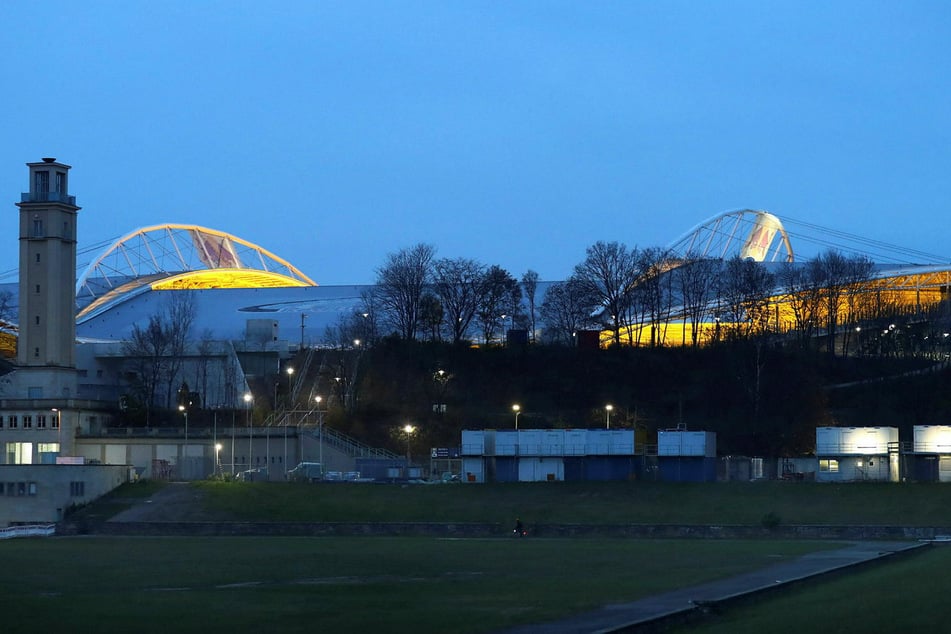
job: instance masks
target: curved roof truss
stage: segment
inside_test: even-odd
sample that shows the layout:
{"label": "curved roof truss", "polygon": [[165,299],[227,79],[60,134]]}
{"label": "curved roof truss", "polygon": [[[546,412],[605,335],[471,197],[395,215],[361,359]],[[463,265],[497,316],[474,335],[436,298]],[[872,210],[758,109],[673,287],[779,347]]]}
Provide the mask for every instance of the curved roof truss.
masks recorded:
{"label": "curved roof truss", "polygon": [[695,257],[728,259],[734,255],[759,261],[794,261],[793,251],[788,235],[779,218],[765,211],[745,209],[723,213],[707,220],[696,226],[670,245],[670,250],[681,258]]}
{"label": "curved roof truss", "polygon": [[76,287],[77,302],[81,308],[78,318],[90,317],[125,297],[146,288],[166,290],[177,289],[242,288],[316,286],[316,283],[287,261],[255,244],[224,232],[189,224],[163,224],[138,229],[118,239],[90,264],[78,279]]}

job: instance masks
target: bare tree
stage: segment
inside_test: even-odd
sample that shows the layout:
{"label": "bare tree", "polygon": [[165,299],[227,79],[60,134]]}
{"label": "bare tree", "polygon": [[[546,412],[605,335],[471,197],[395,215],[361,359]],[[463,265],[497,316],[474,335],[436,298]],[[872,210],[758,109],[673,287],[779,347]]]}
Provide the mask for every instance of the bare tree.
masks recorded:
{"label": "bare tree", "polygon": [[539,274],[533,270],[529,269],[522,275],[521,284],[527,303],[528,309],[530,342],[535,343],[536,321],[536,296],[539,279]]}
{"label": "bare tree", "polygon": [[144,404],[146,411],[146,426],[150,424],[152,410],[155,404],[155,395],[159,384],[166,371],[170,342],[160,315],[150,315],[146,326],[133,325],[130,339],[123,344],[124,353],[128,360],[128,367],[134,375],[132,386],[135,396]]}
{"label": "bare tree", "polygon": [[[849,297],[870,278],[872,265],[868,259],[862,256],[848,257],[835,250],[830,250],[818,256],[818,263],[823,273],[823,294],[827,327],[828,352],[831,356],[835,356],[835,345],[840,312],[844,304],[850,304]],[[847,345],[847,337],[843,344]]]}
{"label": "bare tree", "polygon": [[421,326],[427,330],[431,341],[437,341],[441,340],[441,327],[443,323],[445,312],[439,298],[434,294],[428,291],[423,294],[420,304],[420,320]]}
{"label": "bare tree", "polygon": [[197,357],[195,365],[195,384],[200,392],[202,401],[207,407],[209,400],[208,396],[209,392],[208,386],[209,382],[209,366],[214,348],[213,337],[212,330],[206,329],[202,333],[197,348]]}
{"label": "bare tree", "polygon": [[485,272],[480,288],[479,306],[477,310],[478,321],[482,329],[483,339],[487,343],[493,338],[497,324],[500,328],[504,328],[505,311],[512,293],[512,288],[518,286],[518,282],[508,271],[496,265],[492,265]]}
{"label": "bare tree", "polygon": [[587,285],[587,292],[597,297],[609,320],[615,344],[619,344],[622,319],[627,311],[630,300],[631,291],[637,280],[638,274],[636,249],[629,251],[626,246],[617,242],[607,243],[600,241],[586,249],[586,259],[575,267],[574,276],[581,282]]}
{"label": "bare tree", "polygon": [[820,267],[814,258],[804,264],[790,263],[784,263],[779,273],[779,279],[785,296],[785,300],[793,314],[796,330],[799,336],[800,345],[805,348],[809,346],[818,327],[822,303],[822,293],[823,275]]}
{"label": "bare tree", "polygon": [[486,271],[484,266],[472,259],[459,258],[455,259],[441,259],[434,263],[434,277],[433,286],[440,299],[445,312],[447,326],[451,334],[453,343],[459,343],[465,339],[479,306]]}
{"label": "bare tree", "polygon": [[196,315],[196,307],[192,294],[186,291],[174,291],[168,297],[164,318],[164,327],[166,331],[169,343],[169,359],[166,365],[166,407],[170,406],[172,395],[179,378],[179,373],[184,363],[192,328]]}
{"label": "bare tree", "polygon": [[383,313],[394,326],[401,337],[406,340],[415,340],[420,322],[420,304],[423,293],[430,279],[432,261],[435,254],[435,247],[421,243],[388,255],[384,264],[377,271],[378,303]]}
{"label": "bare tree", "polygon": [[591,293],[589,284],[575,277],[570,277],[566,281],[553,284],[545,294],[539,312],[545,327],[546,340],[570,344],[576,332],[589,326],[592,322],[591,316],[598,303],[598,298]]}
{"label": "bare tree", "polygon": [[699,342],[700,328],[708,311],[708,306],[712,296],[712,292],[720,265],[720,260],[697,256],[688,255],[683,263],[676,269],[676,273],[683,303],[685,322],[690,324],[692,346],[697,347]]}
{"label": "bare tree", "polygon": [[673,301],[672,284],[672,276],[667,274],[670,267],[668,254],[665,250],[657,248],[648,248],[634,254],[634,264],[637,277],[636,284],[651,324],[651,346],[660,345],[664,340],[666,328],[668,323]]}
{"label": "bare tree", "polygon": [[[855,255],[850,258],[846,276],[847,280],[845,290],[845,301],[848,318],[851,324],[859,324],[862,299],[868,290],[868,283],[871,279],[874,271],[874,265],[868,257],[863,255]],[[845,334],[843,347],[846,353],[848,352],[849,340],[853,331],[850,327]]]}
{"label": "bare tree", "polygon": [[724,271],[719,284],[719,294],[723,298],[728,318],[734,325],[732,335],[741,339],[767,333],[770,319],[770,306],[769,301],[774,284],[774,277],[760,264],[754,261],[736,256],[726,261]]}
{"label": "bare tree", "polygon": [[13,316],[13,308],[12,306],[14,298],[12,291],[0,291],[0,322],[4,322],[9,323]]}

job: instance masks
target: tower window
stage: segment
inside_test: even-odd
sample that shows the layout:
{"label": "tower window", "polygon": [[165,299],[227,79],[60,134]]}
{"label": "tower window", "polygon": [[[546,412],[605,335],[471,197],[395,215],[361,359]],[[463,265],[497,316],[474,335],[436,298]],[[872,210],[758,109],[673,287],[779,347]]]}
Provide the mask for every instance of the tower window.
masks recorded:
{"label": "tower window", "polygon": [[41,255],[40,253],[36,253],[35,256],[35,260],[38,264],[41,260]]}
{"label": "tower window", "polygon": [[42,219],[34,218],[33,223],[33,237],[44,237],[44,232],[43,223]]}
{"label": "tower window", "polygon": [[57,171],[55,174],[55,191],[59,193],[66,193],[67,189],[66,184],[66,172]]}
{"label": "tower window", "polygon": [[34,184],[36,193],[49,193],[49,171],[37,171],[35,174],[35,182]]}
{"label": "tower window", "polygon": [[38,325],[40,324],[40,317],[41,316],[37,315],[35,317],[35,324]]}
{"label": "tower window", "polygon": [[35,287],[35,291],[38,295],[41,291],[41,288],[39,284],[38,283]]}
{"label": "tower window", "polygon": [[34,351],[34,356],[35,358],[39,358],[40,354],[40,350],[39,347],[36,347]]}

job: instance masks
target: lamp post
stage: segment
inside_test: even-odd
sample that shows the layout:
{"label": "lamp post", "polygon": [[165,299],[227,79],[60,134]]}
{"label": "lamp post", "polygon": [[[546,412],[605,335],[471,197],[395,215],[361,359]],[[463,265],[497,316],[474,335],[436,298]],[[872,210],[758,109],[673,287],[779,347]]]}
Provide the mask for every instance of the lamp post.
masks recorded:
{"label": "lamp post", "polygon": [[323,413],[320,407],[322,397],[318,395],[315,399],[317,405],[318,423],[319,447],[319,458],[321,477],[325,471],[323,461]]}
{"label": "lamp post", "polygon": [[410,424],[406,424],[402,429],[406,435],[407,445],[406,462],[407,460],[407,470],[411,463],[411,454],[410,447],[412,435],[417,429],[416,427]]}
{"label": "lamp post", "polygon": [[184,419],[184,436],[185,444],[187,447],[188,439],[188,411],[186,405],[179,405],[178,407],[179,411],[183,413]]}
{"label": "lamp post", "polygon": [[218,455],[218,451],[220,451],[220,447],[217,438],[217,407],[213,413],[213,445],[216,449],[215,460],[215,476],[217,476],[218,466],[219,468]]}
{"label": "lamp post", "polygon": [[518,430],[518,419],[520,412],[521,408],[519,404],[513,404],[512,407],[515,417],[515,429]]}
{"label": "lamp post", "polygon": [[251,427],[251,410],[253,398],[252,393],[245,393],[243,397],[246,405],[246,420],[249,440],[248,461],[248,469],[251,470],[252,443],[253,437]]}
{"label": "lamp post", "polygon": [[220,452],[222,448],[222,443],[215,443],[214,447],[215,451],[215,478],[219,475],[221,470],[220,465]]}
{"label": "lamp post", "polygon": [[606,415],[606,429],[610,429],[610,425],[611,413],[613,410],[613,405],[608,403],[605,407]]}
{"label": "lamp post", "polygon": [[288,404],[291,405],[292,394],[293,390],[292,389],[292,382],[294,371],[294,367],[287,367],[286,372],[288,376]]}

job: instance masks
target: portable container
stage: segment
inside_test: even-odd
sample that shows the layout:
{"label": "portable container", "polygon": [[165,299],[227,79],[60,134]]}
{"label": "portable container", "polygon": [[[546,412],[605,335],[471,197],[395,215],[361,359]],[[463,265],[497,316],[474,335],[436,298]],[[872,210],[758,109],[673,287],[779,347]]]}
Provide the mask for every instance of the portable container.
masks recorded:
{"label": "portable container", "polygon": [[485,430],[463,430],[462,433],[461,445],[462,455],[471,455],[480,456],[485,454]]}
{"label": "portable container", "polygon": [[564,456],[582,456],[586,454],[587,450],[587,430],[583,429],[568,429],[564,431]]}
{"label": "portable container", "polygon": [[658,435],[657,456],[695,457],[716,457],[716,435],[712,432],[676,430],[659,430]]}

